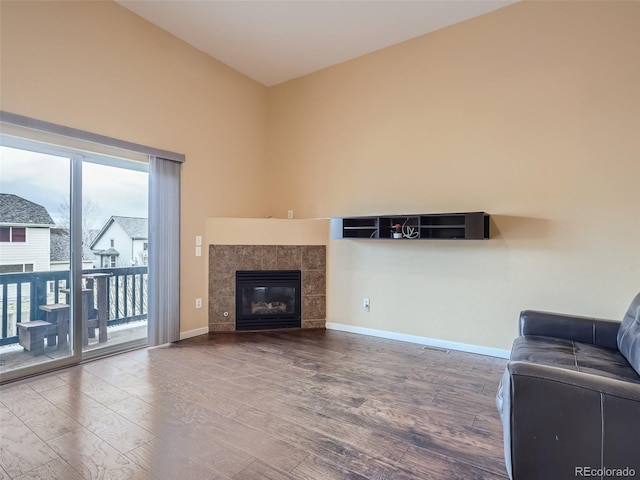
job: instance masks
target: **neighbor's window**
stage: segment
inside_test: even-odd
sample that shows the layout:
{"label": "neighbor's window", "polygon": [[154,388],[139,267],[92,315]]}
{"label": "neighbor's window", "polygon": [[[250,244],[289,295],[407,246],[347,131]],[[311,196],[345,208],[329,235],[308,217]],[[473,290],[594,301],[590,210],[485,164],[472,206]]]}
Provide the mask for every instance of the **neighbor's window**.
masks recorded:
{"label": "neighbor's window", "polygon": [[0,273],[22,273],[23,271],[23,265],[21,264],[16,264],[14,265],[0,265]]}
{"label": "neighbor's window", "polygon": [[26,227],[0,227],[0,242],[7,243],[11,242],[14,243],[22,243],[26,242]]}
{"label": "neighbor's window", "polygon": [[110,267],[115,268],[116,266],[116,262],[117,258],[115,255],[110,257]]}
{"label": "neighbor's window", "polygon": [[10,265],[0,265],[0,274],[11,273],[15,273],[34,272],[34,264],[12,264]]}

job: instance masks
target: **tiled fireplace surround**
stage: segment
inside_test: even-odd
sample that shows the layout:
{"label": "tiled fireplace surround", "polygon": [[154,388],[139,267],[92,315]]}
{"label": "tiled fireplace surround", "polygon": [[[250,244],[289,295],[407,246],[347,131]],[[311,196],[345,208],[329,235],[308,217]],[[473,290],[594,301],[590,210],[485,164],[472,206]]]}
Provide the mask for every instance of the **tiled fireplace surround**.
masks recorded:
{"label": "tiled fireplace surround", "polygon": [[326,247],[322,245],[209,245],[209,332],[228,332],[235,331],[235,271],[240,270],[302,270],[302,328],[324,328],[326,321]]}

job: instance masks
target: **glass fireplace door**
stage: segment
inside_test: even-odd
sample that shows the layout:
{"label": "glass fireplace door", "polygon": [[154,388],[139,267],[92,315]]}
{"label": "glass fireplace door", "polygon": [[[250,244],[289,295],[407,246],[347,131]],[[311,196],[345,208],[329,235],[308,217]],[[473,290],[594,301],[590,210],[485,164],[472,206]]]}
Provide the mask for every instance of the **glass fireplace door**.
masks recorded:
{"label": "glass fireplace door", "polygon": [[276,328],[299,328],[301,324],[301,272],[297,270],[267,270],[263,271],[236,271],[236,330],[254,330]]}

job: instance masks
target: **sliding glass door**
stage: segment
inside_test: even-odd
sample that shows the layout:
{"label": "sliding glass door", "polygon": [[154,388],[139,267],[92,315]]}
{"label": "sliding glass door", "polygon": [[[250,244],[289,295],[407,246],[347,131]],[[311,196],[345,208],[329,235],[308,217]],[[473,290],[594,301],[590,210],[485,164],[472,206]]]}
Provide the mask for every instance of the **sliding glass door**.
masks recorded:
{"label": "sliding glass door", "polygon": [[22,139],[3,139],[0,154],[0,374],[3,381],[78,362],[86,358],[147,344],[148,239],[148,163],[115,156],[99,154]]}
{"label": "sliding glass door", "polygon": [[71,282],[71,233],[70,229],[71,207],[71,173],[73,158],[19,147],[0,146],[0,373],[4,376],[13,371],[35,372],[42,368],[51,368],[48,364],[69,362],[77,353],[74,348],[73,308],[74,298]]}
{"label": "sliding glass door", "polygon": [[83,356],[91,356],[147,343],[148,254],[149,250],[148,219],[148,164],[111,158],[97,160],[88,158],[83,162],[82,177],[83,194],[82,207],[83,276],[83,314],[87,325],[83,332]]}
{"label": "sliding glass door", "polygon": [[109,137],[0,110],[0,295],[0,382],[9,381],[28,375],[77,363],[86,358],[145,345],[156,345],[180,340],[180,177],[185,155]]}

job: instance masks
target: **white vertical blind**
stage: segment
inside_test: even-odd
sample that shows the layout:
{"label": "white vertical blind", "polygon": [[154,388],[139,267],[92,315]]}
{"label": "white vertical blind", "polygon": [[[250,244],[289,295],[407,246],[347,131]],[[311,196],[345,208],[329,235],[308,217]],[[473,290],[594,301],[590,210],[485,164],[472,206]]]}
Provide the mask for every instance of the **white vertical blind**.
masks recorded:
{"label": "white vertical blind", "polygon": [[151,346],[178,341],[180,333],[180,184],[181,163],[150,155],[149,173],[149,272],[148,313],[148,339]]}

